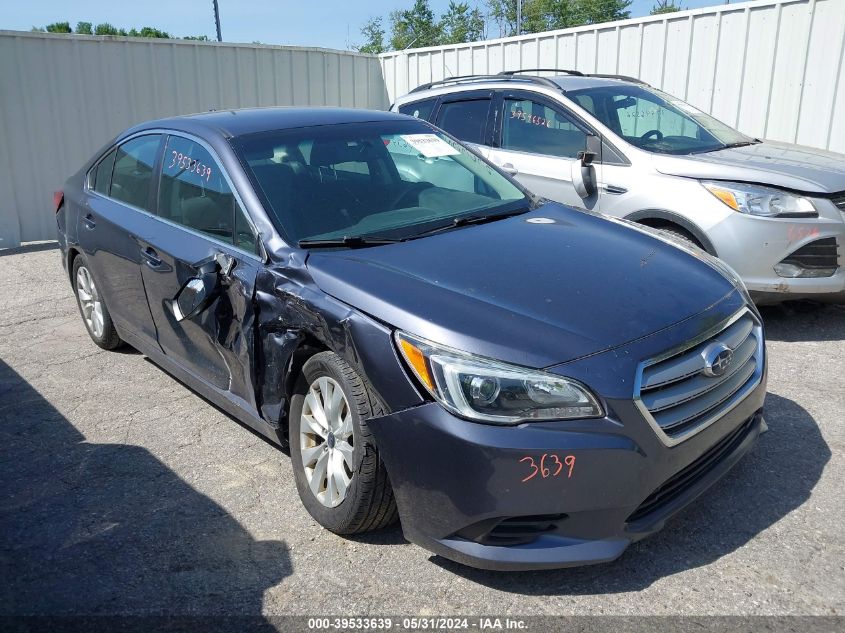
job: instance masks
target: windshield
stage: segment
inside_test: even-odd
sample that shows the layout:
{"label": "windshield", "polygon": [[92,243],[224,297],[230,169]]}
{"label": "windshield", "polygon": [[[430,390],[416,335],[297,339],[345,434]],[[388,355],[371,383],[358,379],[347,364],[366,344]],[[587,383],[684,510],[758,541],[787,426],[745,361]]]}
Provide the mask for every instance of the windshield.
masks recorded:
{"label": "windshield", "polygon": [[646,151],[668,154],[687,154],[707,152],[740,145],[753,144],[756,140],[733,129],[694,107],[665,93],[649,87],[630,84],[621,83],[614,85],[567,91],[566,95],[629,143]]}
{"label": "windshield", "polygon": [[329,240],[353,237],[395,239],[414,237],[465,216],[491,215],[512,213],[521,207],[528,208],[530,200],[521,190],[477,156],[447,136],[420,122],[390,121],[333,125],[258,133],[235,139],[234,145],[281,231],[293,245],[301,241]]}

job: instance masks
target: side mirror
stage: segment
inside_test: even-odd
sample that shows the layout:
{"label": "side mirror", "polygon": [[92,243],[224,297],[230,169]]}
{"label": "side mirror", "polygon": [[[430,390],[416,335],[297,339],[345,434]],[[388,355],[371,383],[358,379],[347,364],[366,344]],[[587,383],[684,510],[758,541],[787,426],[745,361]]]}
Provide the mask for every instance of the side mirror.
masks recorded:
{"label": "side mirror", "polygon": [[172,302],[171,306],[177,322],[194,316],[203,310],[210,304],[214,297],[216,289],[216,274],[211,275],[207,274],[202,276],[189,279]]}
{"label": "side mirror", "polygon": [[228,275],[234,266],[234,259],[226,255],[219,253],[198,267],[199,275],[188,280],[179,291],[171,303],[171,307],[177,322],[193,317],[209,306],[216,296],[219,287],[220,273]]}
{"label": "side mirror", "polygon": [[597,184],[595,174],[595,169],[592,165],[595,158],[600,157],[601,151],[601,139],[597,136],[589,133],[586,137],[585,150],[578,153],[578,161],[572,163],[571,170],[572,181],[577,193],[581,198],[586,199],[594,195],[597,190]]}

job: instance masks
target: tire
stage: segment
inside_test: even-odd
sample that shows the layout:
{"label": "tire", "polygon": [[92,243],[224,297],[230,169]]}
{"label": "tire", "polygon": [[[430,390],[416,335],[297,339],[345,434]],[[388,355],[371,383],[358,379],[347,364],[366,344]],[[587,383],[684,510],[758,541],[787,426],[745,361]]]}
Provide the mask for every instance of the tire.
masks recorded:
{"label": "tire", "polygon": [[[354,369],[333,352],[322,352],[311,357],[304,365],[291,401],[289,427],[289,441],[293,470],[299,495],[307,511],[320,525],[337,534],[353,534],[386,528],[399,518],[387,473],[366,420],[384,414],[383,407]],[[344,398],[335,406],[322,407],[325,398],[332,402],[338,388]],[[319,422],[319,410],[324,411],[324,418],[335,420],[329,432]],[[347,483],[341,499],[341,483]]]}
{"label": "tire", "polygon": [[112,350],[120,347],[123,343],[118,334],[111,319],[105,300],[101,297],[87,263],[82,255],[77,255],[73,262],[72,273],[72,282],[79,310],[85,327],[94,343],[105,350]]}
{"label": "tire", "polygon": [[672,238],[681,242],[689,246],[693,246],[703,250],[703,246],[688,232],[681,228],[673,226],[662,226],[658,229]]}

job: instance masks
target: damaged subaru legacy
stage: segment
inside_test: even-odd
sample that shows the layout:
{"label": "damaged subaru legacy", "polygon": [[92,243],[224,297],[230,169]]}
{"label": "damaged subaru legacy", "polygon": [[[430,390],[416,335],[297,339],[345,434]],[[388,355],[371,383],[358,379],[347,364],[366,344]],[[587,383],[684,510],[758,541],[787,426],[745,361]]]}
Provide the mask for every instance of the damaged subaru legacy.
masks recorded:
{"label": "damaged subaru legacy", "polygon": [[105,146],[55,196],[62,257],[87,330],[96,345],[110,350],[126,342],[247,426],[289,449],[301,502],[317,523],[340,535],[380,529],[400,520],[407,539],[449,559],[487,569],[528,569],[561,567],[615,560],[630,543],[651,534],[722,476],[748,451],[765,427],[762,411],[767,378],[761,317],[732,270],[703,252],[617,220],[538,199],[458,141],[425,122],[398,114],[357,110],[277,108],[214,112],[154,121],[130,129]]}

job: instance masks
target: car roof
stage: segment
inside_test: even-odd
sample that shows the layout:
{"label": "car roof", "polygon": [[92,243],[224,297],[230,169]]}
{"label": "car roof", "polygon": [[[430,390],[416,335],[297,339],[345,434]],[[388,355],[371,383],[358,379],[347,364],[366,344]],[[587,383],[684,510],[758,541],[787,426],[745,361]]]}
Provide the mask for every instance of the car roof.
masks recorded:
{"label": "car roof", "polygon": [[385,111],[329,107],[268,107],[227,110],[219,110],[161,119],[146,122],[128,131],[127,134],[146,129],[161,128],[177,130],[193,133],[217,133],[227,137],[233,137],[266,131],[337,124],[403,120],[408,120],[407,116]]}
{"label": "car roof", "polygon": [[524,89],[532,86],[559,89],[565,92],[600,87],[626,85],[639,85],[646,86],[645,82],[635,78],[619,75],[606,75],[600,74],[586,75],[573,71],[564,71],[559,75],[503,72],[497,75],[475,75],[447,78],[419,86],[397,101],[402,102],[414,101],[431,92],[438,94],[446,94],[488,87],[500,88],[506,86],[510,88],[518,85]]}

